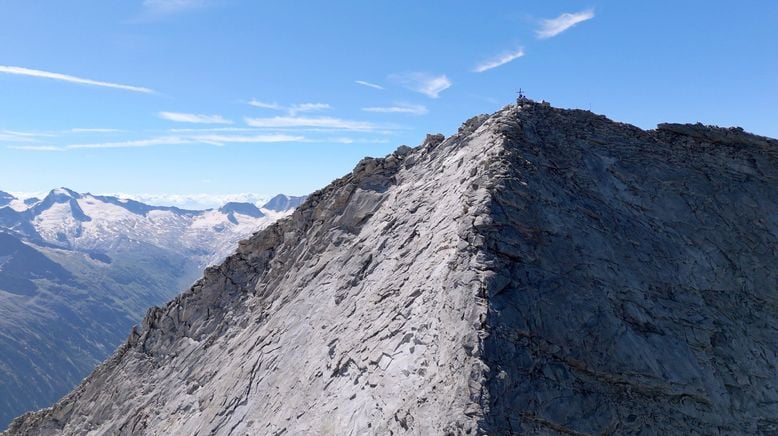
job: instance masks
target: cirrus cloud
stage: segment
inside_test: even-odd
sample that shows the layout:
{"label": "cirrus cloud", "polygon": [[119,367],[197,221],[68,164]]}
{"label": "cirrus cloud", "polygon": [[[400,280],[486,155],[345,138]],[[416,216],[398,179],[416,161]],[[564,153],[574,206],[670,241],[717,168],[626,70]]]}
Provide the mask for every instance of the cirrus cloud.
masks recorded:
{"label": "cirrus cloud", "polygon": [[196,114],[172,112],[159,112],[158,116],[163,119],[176,122],[204,124],[233,124],[231,120],[226,119],[220,115],[210,115]]}
{"label": "cirrus cloud", "polygon": [[475,67],[473,71],[479,73],[487,71],[498,67],[506,64],[525,55],[523,48],[520,48],[514,51],[505,53],[498,56],[485,61],[479,64]]}
{"label": "cirrus cloud", "polygon": [[384,90],[384,87],[380,85],[373,83],[361,80],[355,80],[355,83],[364,86],[380,90]]}
{"label": "cirrus cloud", "polygon": [[75,76],[52,72],[21,67],[11,66],[0,66],[0,73],[48,79],[86,85],[124,90],[134,92],[150,94],[156,92],[149,88],[95,80],[83,78]]}
{"label": "cirrus cloud", "polygon": [[368,107],[362,108],[362,111],[368,112],[379,113],[396,113],[412,115],[424,115],[428,113],[428,110],[426,106],[413,104],[400,103],[392,106],[372,107]]}
{"label": "cirrus cloud", "polygon": [[260,101],[253,99],[247,103],[255,107],[265,109],[281,111],[285,111],[289,116],[295,116],[300,113],[314,112],[332,109],[332,106],[326,103],[313,103],[309,102],[305,103],[294,104],[287,106],[281,105],[275,102],[269,103]]}
{"label": "cirrus cloud", "polygon": [[144,0],[143,3],[144,8],[149,12],[156,14],[163,14],[174,13],[205,6],[207,4],[206,0]]}
{"label": "cirrus cloud", "polygon": [[259,128],[317,128],[347,130],[364,131],[375,130],[378,126],[369,122],[349,120],[331,117],[306,117],[279,116],[267,118],[245,118],[244,120],[248,126]]}
{"label": "cirrus cloud", "polygon": [[557,17],[552,19],[547,19],[541,20],[541,26],[536,32],[537,39],[545,39],[553,37],[561,33],[579,23],[594,18],[594,11],[590,9],[579,12],[571,13],[564,13]]}
{"label": "cirrus cloud", "polygon": [[410,90],[423,94],[431,98],[438,98],[440,93],[453,85],[446,75],[436,75],[420,72],[405,73],[393,74],[389,76],[391,80]]}

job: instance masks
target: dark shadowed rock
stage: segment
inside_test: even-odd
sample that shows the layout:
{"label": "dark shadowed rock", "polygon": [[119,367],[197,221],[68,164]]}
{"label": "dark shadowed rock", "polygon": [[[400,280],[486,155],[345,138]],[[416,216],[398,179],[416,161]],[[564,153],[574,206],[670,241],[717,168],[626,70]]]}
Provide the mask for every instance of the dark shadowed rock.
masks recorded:
{"label": "dark shadowed rock", "polygon": [[250,203],[232,202],[228,202],[218,210],[223,213],[228,214],[235,214],[235,213],[257,218],[263,217],[265,215],[254,204]]}

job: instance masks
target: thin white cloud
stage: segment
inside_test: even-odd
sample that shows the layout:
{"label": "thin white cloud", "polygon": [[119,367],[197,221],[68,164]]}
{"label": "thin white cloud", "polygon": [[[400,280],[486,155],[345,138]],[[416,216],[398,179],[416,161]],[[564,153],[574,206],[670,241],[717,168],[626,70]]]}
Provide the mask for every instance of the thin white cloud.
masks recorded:
{"label": "thin white cloud", "polygon": [[595,15],[593,10],[590,9],[579,12],[571,13],[564,13],[557,17],[552,19],[547,19],[541,20],[541,26],[536,32],[537,38],[544,39],[553,37],[561,33],[579,23],[593,18]]}
{"label": "thin white cloud", "polygon": [[368,107],[362,108],[362,111],[368,112],[379,113],[398,113],[412,115],[424,115],[428,113],[428,110],[426,106],[422,105],[400,103],[393,106],[383,107]]}
{"label": "thin white cloud", "polygon": [[270,143],[293,142],[303,142],[306,140],[304,136],[296,135],[274,134],[264,135],[230,135],[202,134],[200,135],[171,135],[144,139],[115,142],[109,142],[74,144],[66,145],[64,149],[103,149],[126,148],[140,148],[164,145],[173,145],[206,144],[220,146],[230,143]]}
{"label": "thin white cloud", "polygon": [[87,143],[83,144],[72,144],[64,146],[67,149],[100,149],[123,148],[140,148],[161,145],[173,145],[190,144],[194,141],[183,137],[175,136],[163,136],[165,137],[160,137],[138,140],[134,140],[115,142]]}
{"label": "thin white cloud", "polygon": [[249,105],[260,108],[287,112],[288,116],[295,116],[301,113],[315,112],[332,109],[332,106],[326,103],[314,103],[308,102],[304,103],[294,104],[287,106],[281,105],[275,102],[271,103],[263,102],[254,99],[248,102]]}
{"label": "thin white cloud", "polygon": [[410,73],[396,74],[390,75],[390,79],[411,90],[425,95],[431,98],[438,98],[440,93],[452,86],[452,82],[444,75],[434,75],[426,73],[416,72]]}
{"label": "thin white cloud", "polygon": [[365,139],[361,138],[339,137],[334,138],[327,138],[316,142],[334,143],[339,144],[382,144],[389,143],[389,140],[385,139]]}
{"label": "thin white cloud", "polygon": [[30,132],[21,132],[5,130],[1,130],[0,133],[0,142],[34,142],[38,141],[37,137],[44,136],[51,136],[53,135],[42,134]]}
{"label": "thin white cloud", "polygon": [[143,3],[144,8],[148,11],[157,14],[163,14],[180,12],[186,10],[201,7],[206,5],[206,0],[144,0]]}
{"label": "thin white cloud", "polygon": [[204,127],[202,128],[175,128],[167,129],[166,132],[179,133],[201,133],[210,132],[208,133],[217,132],[257,132],[261,130],[259,129],[248,127],[211,127],[213,128]]}
{"label": "thin white cloud", "polygon": [[73,128],[69,130],[72,133],[119,133],[124,131],[120,129],[108,128]]}
{"label": "thin white cloud", "polygon": [[253,99],[247,103],[250,105],[256,107],[265,109],[278,110],[284,109],[282,106],[275,102],[271,103],[264,102]]}
{"label": "thin white cloud", "polygon": [[195,114],[171,112],[159,112],[158,116],[163,119],[176,122],[206,124],[233,124],[231,120],[226,119],[220,115],[211,115]]}
{"label": "thin white cloud", "polygon": [[263,128],[289,128],[308,127],[332,129],[363,131],[375,130],[378,126],[369,122],[348,120],[331,117],[302,117],[278,116],[270,118],[244,118],[246,124],[252,127]]}
{"label": "thin white cloud", "polygon": [[520,48],[516,50],[511,52],[507,52],[493,58],[487,60],[479,64],[474,68],[473,72],[481,73],[506,64],[525,55],[523,48]]}
{"label": "thin white cloud", "polygon": [[244,136],[240,135],[199,135],[190,137],[193,141],[216,145],[223,145],[227,143],[270,143],[293,142],[302,142],[306,140],[305,136],[276,134],[274,135],[248,135]]}
{"label": "thin white cloud", "polygon": [[355,83],[364,86],[380,90],[384,90],[385,89],[383,86],[373,83],[365,81],[360,80],[356,80]]}
{"label": "thin white cloud", "polygon": [[40,151],[49,152],[53,151],[57,152],[66,151],[64,148],[55,146],[43,145],[12,145],[5,148],[12,149],[30,151]]}
{"label": "thin white cloud", "polygon": [[57,135],[47,132],[28,132],[22,131],[4,130],[0,132],[1,133],[18,137],[34,138],[37,137],[53,137]]}
{"label": "thin white cloud", "polygon": [[26,76],[49,79],[79,84],[117,89],[150,94],[156,92],[149,88],[115,83],[93,80],[64,74],[45,71],[13,66],[0,66],[0,73]]}
{"label": "thin white cloud", "polygon": [[298,114],[298,113],[313,112],[332,109],[330,105],[325,103],[303,103],[299,104],[294,104],[288,108],[288,112],[290,116],[294,116]]}

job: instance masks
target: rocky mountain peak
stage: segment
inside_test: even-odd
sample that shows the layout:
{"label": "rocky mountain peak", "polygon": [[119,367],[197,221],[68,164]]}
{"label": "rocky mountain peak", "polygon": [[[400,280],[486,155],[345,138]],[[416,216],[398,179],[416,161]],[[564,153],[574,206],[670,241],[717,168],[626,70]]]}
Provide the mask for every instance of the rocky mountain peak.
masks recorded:
{"label": "rocky mountain peak", "polygon": [[50,191],[44,199],[50,199],[57,202],[64,202],[68,201],[72,199],[76,199],[81,198],[81,194],[69,189],[64,187],[59,187],[61,188],[56,188]]}
{"label": "rocky mountain peak", "polygon": [[709,433],[761,433],[778,431],[778,371],[772,363],[778,350],[778,321],[774,246],[778,246],[778,159],[774,147],[742,147],[755,141],[749,134],[727,130],[725,135],[711,128],[641,130],[586,111],[560,109],[524,99],[489,116],[472,117],[450,138],[431,134],[417,149],[402,147],[384,158],[361,160],[351,173],[314,193],[290,215],[240,243],[238,250],[221,264],[207,269],[202,279],[164,307],[153,308],[116,354],[53,408],[19,418],[11,425],[10,434],[66,433],[235,434],[376,433],[447,434],[704,432]]}
{"label": "rocky mountain peak", "polygon": [[287,211],[293,209],[297,207],[305,201],[306,196],[288,196],[284,194],[278,194],[262,206],[265,209],[274,211],[279,212]]}
{"label": "rocky mountain peak", "polygon": [[254,204],[250,203],[232,202],[228,202],[218,210],[224,213],[236,213],[257,218],[264,216],[264,214]]}
{"label": "rocky mountain peak", "polygon": [[7,205],[17,198],[14,197],[14,196],[8,193],[1,191],[0,192],[0,207]]}

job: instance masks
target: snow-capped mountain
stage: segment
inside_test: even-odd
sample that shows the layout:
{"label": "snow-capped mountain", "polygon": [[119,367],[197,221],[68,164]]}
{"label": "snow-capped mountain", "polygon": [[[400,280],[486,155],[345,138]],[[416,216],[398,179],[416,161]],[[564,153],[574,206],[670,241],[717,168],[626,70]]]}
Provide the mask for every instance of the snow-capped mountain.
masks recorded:
{"label": "snow-capped mountain", "polygon": [[28,204],[12,197],[5,204],[12,207],[0,214],[0,225],[20,233],[33,241],[42,242],[67,249],[108,254],[119,245],[130,244],[149,244],[171,250],[195,260],[199,268],[218,261],[228,254],[238,241],[288,213],[290,202],[284,204],[274,203],[272,209],[263,210],[250,203],[227,203],[222,208],[196,211],[162,206],[152,206],[132,200],[108,196],[81,194],[66,188],[53,189],[43,200]]}
{"label": "snow-capped mountain", "polygon": [[110,196],[82,194],[66,188],[51,190],[43,199],[22,199],[0,191],[0,429],[4,428],[12,417],[25,411],[48,406],[82,379],[126,337],[126,330],[139,321],[147,307],[166,301],[191,284],[206,265],[218,262],[235,249],[239,240],[246,238],[292,210],[276,207],[272,210],[249,203],[228,203],[217,209],[193,210],[148,205],[137,201]]}
{"label": "snow-capped mountain", "polygon": [[7,206],[11,209],[16,210],[22,210],[26,209],[31,205],[39,201],[39,199],[35,198],[26,199],[24,200],[16,198],[15,196],[11,194],[6,192],[0,191],[0,208]]}

